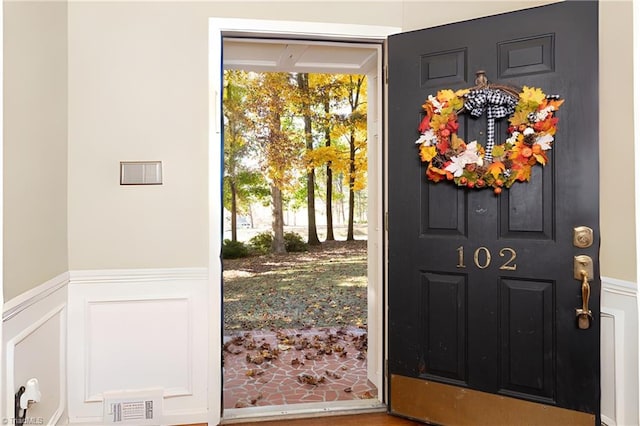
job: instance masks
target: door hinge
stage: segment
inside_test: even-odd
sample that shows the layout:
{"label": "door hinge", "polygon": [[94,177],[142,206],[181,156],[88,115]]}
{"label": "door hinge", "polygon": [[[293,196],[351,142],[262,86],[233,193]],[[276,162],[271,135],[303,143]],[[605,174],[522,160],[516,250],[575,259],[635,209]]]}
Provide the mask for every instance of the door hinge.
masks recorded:
{"label": "door hinge", "polygon": [[387,232],[389,232],[389,215],[387,210],[384,215],[384,230]]}
{"label": "door hinge", "polygon": [[385,359],[384,364],[384,377],[388,379],[388,359]]}
{"label": "door hinge", "polygon": [[384,78],[385,84],[388,84],[389,78],[388,66],[386,64],[384,67]]}

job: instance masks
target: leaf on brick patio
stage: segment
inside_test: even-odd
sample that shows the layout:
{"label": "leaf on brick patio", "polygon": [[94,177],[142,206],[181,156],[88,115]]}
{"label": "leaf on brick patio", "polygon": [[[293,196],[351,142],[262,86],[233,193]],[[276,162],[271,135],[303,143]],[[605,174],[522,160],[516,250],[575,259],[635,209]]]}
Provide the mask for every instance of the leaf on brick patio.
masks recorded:
{"label": "leaf on brick patio", "polygon": [[319,359],[318,355],[311,353],[307,352],[306,354],[305,352],[304,358],[308,360],[317,360]]}
{"label": "leaf on brick patio", "polygon": [[240,401],[237,401],[234,407],[237,408],[245,408],[250,406],[251,405],[249,402],[242,400],[238,400]]}
{"label": "leaf on brick patio", "polygon": [[252,363],[258,365],[262,364],[264,361],[264,357],[260,354],[250,355],[252,354],[247,354],[246,357],[246,361],[250,363]]}
{"label": "leaf on brick patio", "polygon": [[251,405],[255,405],[258,401],[262,399],[263,397],[262,393],[261,393],[257,395],[253,397],[252,397],[250,401]]}
{"label": "leaf on brick patio", "polygon": [[238,348],[239,347],[234,347],[232,346],[233,342],[231,341],[227,341],[223,346],[223,350],[231,354],[237,355],[243,352],[243,350]]}
{"label": "leaf on brick patio", "polygon": [[342,376],[335,372],[328,370],[326,370],[325,373],[327,376],[327,377],[335,379],[341,379],[342,377]]}
{"label": "leaf on brick patio", "polygon": [[280,350],[276,348],[276,349],[271,350],[263,349],[260,353],[261,356],[266,360],[273,360],[278,359],[280,352]]}
{"label": "leaf on brick patio", "polygon": [[319,377],[311,375],[306,373],[301,373],[303,374],[298,375],[298,381],[303,384],[308,384],[316,386],[322,383],[325,383],[325,377],[323,376],[319,376]]}
{"label": "leaf on brick patio", "polygon": [[246,376],[251,377],[255,377],[260,376],[264,374],[264,370],[258,369],[250,369],[245,372],[245,374]]}

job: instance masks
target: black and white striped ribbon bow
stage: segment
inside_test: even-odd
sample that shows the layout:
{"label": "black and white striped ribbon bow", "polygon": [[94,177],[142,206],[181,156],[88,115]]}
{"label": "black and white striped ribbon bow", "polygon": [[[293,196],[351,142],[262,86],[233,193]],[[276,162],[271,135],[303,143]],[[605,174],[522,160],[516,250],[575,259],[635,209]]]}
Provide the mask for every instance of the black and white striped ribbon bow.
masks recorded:
{"label": "black and white striped ribbon bow", "polygon": [[510,115],[514,112],[518,99],[503,90],[486,87],[472,90],[465,96],[464,108],[474,117],[478,117],[485,113],[487,117],[487,140],[485,148],[485,161],[492,162],[492,150],[495,143],[495,119],[505,117]]}

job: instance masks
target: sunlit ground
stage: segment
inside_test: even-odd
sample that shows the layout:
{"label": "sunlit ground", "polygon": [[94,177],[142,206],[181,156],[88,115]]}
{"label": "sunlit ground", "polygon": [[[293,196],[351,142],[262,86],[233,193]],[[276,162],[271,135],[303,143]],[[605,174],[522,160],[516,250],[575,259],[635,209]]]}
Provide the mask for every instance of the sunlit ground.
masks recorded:
{"label": "sunlit ground", "polygon": [[367,315],[367,268],[366,241],[333,243],[331,248],[326,245],[323,250],[303,253],[229,260],[224,261],[224,321],[225,331],[289,328],[320,327],[350,325],[365,326]]}

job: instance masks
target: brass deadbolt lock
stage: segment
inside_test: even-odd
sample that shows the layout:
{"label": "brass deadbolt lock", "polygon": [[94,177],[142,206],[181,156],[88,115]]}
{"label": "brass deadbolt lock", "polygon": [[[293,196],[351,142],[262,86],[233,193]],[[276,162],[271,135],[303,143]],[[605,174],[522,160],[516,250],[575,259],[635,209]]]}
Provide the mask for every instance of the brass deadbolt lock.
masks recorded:
{"label": "brass deadbolt lock", "polygon": [[584,226],[574,227],[573,240],[573,246],[580,248],[586,248],[590,247],[593,243],[593,231],[590,227]]}

